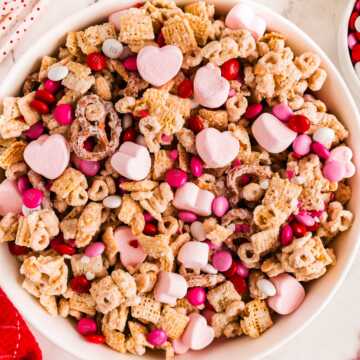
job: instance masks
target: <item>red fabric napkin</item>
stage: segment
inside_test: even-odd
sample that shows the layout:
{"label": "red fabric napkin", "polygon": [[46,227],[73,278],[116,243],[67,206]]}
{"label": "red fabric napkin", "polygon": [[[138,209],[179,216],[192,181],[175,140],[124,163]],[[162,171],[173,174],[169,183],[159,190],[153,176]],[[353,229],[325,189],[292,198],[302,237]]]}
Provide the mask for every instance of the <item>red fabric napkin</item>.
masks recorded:
{"label": "red fabric napkin", "polygon": [[0,359],[5,360],[42,360],[42,355],[39,346],[20,314],[0,288]]}

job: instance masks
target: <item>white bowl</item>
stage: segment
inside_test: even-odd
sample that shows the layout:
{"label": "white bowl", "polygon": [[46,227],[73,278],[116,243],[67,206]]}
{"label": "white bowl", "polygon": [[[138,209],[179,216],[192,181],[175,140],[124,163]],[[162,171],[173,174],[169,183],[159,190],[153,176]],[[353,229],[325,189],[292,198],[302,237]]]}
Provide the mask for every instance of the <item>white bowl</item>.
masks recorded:
{"label": "white bowl", "polygon": [[348,32],[349,34],[348,25],[350,17],[355,5],[356,0],[350,0],[344,8],[344,10],[341,16],[339,27],[337,45],[338,54],[338,58],[341,70],[352,92],[355,96],[357,100],[360,100],[360,77],[356,73],[354,66],[351,60],[351,57],[348,46]]}
{"label": "white bowl", "polygon": [[[275,325],[259,338],[254,340],[246,337],[219,343],[199,352],[191,352],[179,358],[184,359],[200,359],[215,360],[235,357],[239,359],[251,359],[263,357],[286,342],[306,326],[324,307],[330,300],[343,281],[355,256],[359,243],[359,217],[355,217],[355,221],[351,230],[339,237],[334,244],[338,257],[336,266],[330,269],[324,277],[310,284],[307,288],[307,295],[303,304],[294,314],[277,318]],[[17,263],[7,250],[7,246],[2,245],[0,249],[1,276],[0,285],[20,311],[31,324],[52,341],[65,350],[81,359],[127,360],[138,358],[134,356],[119,354],[104,346],[97,346],[87,343],[78,335],[69,321],[61,318],[49,316],[32,296],[22,289]],[[356,106],[347,87],[335,67],[324,53],[309,37],[293,24],[273,11],[250,0],[243,0],[267,20],[269,28],[286,34],[289,42],[296,52],[313,51],[321,55],[323,68],[328,72],[328,80],[318,96],[327,103],[330,110],[336,114],[347,126],[351,134],[349,142],[356,154],[360,154],[360,121]],[[112,12],[135,2],[124,0],[120,6],[118,0],[107,0],[86,9],[65,20],[62,24],[50,31],[32,47],[14,67],[0,89],[0,99],[7,95],[17,94],[24,79],[39,63],[42,56],[50,54],[62,43],[67,32],[77,30],[105,19]],[[360,213],[359,202],[360,177],[359,173],[352,179],[353,195],[350,207],[356,214]],[[234,0],[214,1],[219,12],[227,11],[238,1]],[[158,354],[150,353],[144,358],[149,359],[158,358]],[[359,156],[353,159],[360,170]],[[182,5],[187,0],[178,2]]]}

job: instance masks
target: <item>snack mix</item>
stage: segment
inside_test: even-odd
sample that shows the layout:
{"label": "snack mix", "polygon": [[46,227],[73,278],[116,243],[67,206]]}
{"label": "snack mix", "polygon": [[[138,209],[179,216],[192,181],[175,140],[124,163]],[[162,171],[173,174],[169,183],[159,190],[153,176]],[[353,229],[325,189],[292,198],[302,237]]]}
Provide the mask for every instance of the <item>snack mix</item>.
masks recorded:
{"label": "snack mix", "polygon": [[360,1],[357,0],[354,5],[354,7],[349,19],[348,28],[348,46],[350,55],[356,74],[360,79],[360,15]]}
{"label": "snack mix", "polygon": [[322,277],[336,260],[331,241],[351,226],[354,215],[345,207],[352,195],[348,180],[355,173],[351,149],[344,144],[349,132],[316,96],[327,78],[318,55],[310,52],[295,54],[282,34],[266,30],[266,23],[247,6],[239,2],[225,17],[216,17],[214,6],[200,0],[180,8],[170,0],[151,0],[111,15],[108,21],[67,35],[66,42],[55,55],[43,57],[39,69],[25,80],[21,95],[3,99],[0,121],[0,164],[6,177],[0,185],[0,240],[19,261],[23,287],[52,315],[72,318],[78,333],[91,343],[105,343],[117,352],[144,355],[148,349],[163,349],[168,360],[179,354],[207,347],[215,338],[258,337],[272,326],[276,314],[286,315],[295,311],[305,298],[305,283]]}

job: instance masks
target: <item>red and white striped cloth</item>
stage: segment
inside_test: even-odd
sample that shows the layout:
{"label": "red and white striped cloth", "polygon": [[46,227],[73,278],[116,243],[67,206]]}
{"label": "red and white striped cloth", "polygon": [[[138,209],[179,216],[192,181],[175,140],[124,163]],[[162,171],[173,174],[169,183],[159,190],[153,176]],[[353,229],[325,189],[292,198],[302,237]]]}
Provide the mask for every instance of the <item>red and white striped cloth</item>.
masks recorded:
{"label": "red and white striped cloth", "polygon": [[0,63],[8,56],[17,44],[40,15],[46,7],[50,0],[0,0]]}
{"label": "red and white striped cloth", "polygon": [[41,360],[42,356],[41,351],[35,339],[20,314],[0,288],[0,360]]}

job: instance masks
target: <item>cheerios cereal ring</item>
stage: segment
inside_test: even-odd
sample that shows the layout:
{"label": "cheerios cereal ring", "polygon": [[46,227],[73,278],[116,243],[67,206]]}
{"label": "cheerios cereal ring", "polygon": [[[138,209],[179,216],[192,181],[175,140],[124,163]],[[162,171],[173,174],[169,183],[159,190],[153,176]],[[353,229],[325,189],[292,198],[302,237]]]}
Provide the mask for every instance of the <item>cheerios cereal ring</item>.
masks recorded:
{"label": "cheerios cereal ring", "polygon": [[[114,153],[119,144],[119,138],[122,130],[121,126],[121,122],[111,102],[104,102],[99,96],[93,94],[84,97],[79,100],[76,110],[76,118],[71,127],[71,145],[74,151],[79,158],[92,161],[96,161],[104,159]],[[93,151],[87,151],[84,145],[88,138],[96,138],[98,141]],[[106,128],[110,128],[110,135],[107,135]]]}

